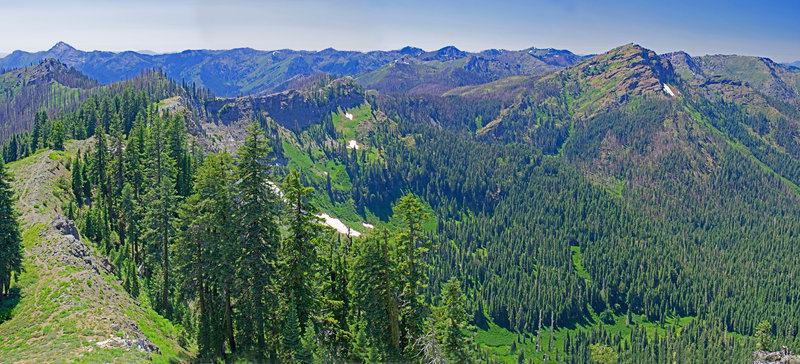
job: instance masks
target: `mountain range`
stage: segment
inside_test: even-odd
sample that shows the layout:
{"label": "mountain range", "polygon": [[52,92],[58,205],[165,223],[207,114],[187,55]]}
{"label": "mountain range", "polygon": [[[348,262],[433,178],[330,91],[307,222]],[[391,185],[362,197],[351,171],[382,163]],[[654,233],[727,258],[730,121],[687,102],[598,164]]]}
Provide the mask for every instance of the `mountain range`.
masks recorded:
{"label": "mountain range", "polygon": [[101,51],[81,52],[61,41],[47,51],[33,52],[15,51],[0,60],[0,68],[10,69],[33,65],[47,58],[56,59],[105,84],[130,78],[148,69],[162,69],[168,77],[206,87],[222,97],[282,90],[289,83],[304,76],[323,73],[358,76],[360,84],[386,92],[435,92],[454,87],[491,81],[513,75],[546,73],[572,65],[583,58],[568,51],[530,48],[518,51],[488,50],[477,53],[464,52],[452,46],[429,52],[418,48],[406,47],[399,50],[362,52],[327,49],[320,51],[303,51],[287,50],[261,51],[248,48],[225,50],[187,50],[179,53],[147,54],[129,51],[117,53]]}
{"label": "mountain range", "polygon": [[[732,362],[750,355],[763,335],[762,323],[772,324],[775,342],[800,348],[800,302],[796,300],[800,209],[800,70],[765,58],[730,55],[692,56],[684,52],[661,54],[631,43],[589,57],[555,49],[490,50],[470,54],[451,46],[429,52],[416,48],[374,52],[318,51],[201,50],[155,55],[127,52],[81,52],[61,42],[47,52],[16,52],[0,60],[0,68],[11,69],[0,76],[0,122],[3,126],[4,156],[19,179],[15,188],[22,197],[30,257],[51,262],[38,246],[48,246],[38,231],[58,213],[76,215],[77,227],[86,243],[109,247],[131,231],[112,221],[115,203],[137,213],[153,213],[158,205],[146,201],[130,208],[122,191],[138,177],[143,190],[156,188],[148,173],[159,158],[147,155],[161,145],[163,160],[174,161],[174,185],[162,185],[188,195],[196,165],[220,150],[237,153],[254,121],[265,130],[278,179],[292,173],[312,191],[308,198],[344,236],[332,238],[346,250],[339,265],[351,280],[362,279],[349,249],[377,237],[368,231],[393,231],[404,226],[392,212],[407,191],[419,196],[431,221],[419,221],[437,247],[425,260],[430,276],[423,295],[437,297],[444,282],[455,276],[466,291],[465,309],[484,360],[590,362],[590,343],[620,352],[620,362],[657,362],[662,352],[676,362]],[[37,310],[44,285],[30,282],[56,279],[59,257],[39,277],[24,276],[19,310],[0,329],[0,344],[27,343],[22,336],[46,336],[30,345],[16,344],[11,361],[50,350],[81,350],[83,343],[118,336],[117,321],[143,328],[119,340],[140,340],[162,349],[163,360],[185,360],[193,349],[176,323],[155,314],[171,314],[152,298],[141,303],[113,278],[102,289],[114,292],[124,310],[93,331],[40,330],[37,325],[59,327],[52,317]],[[128,267],[124,280],[138,282],[136,265],[124,263],[125,250],[110,250],[109,271],[123,277],[113,266]],[[119,159],[107,173],[115,187],[106,189],[110,203],[100,197],[105,151]],[[61,130],[71,140],[63,150],[40,153]],[[359,304],[345,295],[358,291],[344,285],[336,301],[354,305],[335,316],[345,318]],[[81,278],[68,284],[85,301],[93,301]],[[152,297],[165,299],[155,279],[141,289]],[[94,306],[80,305],[74,317],[96,317]],[[125,354],[142,361],[157,354],[134,349]],[[185,296],[176,293],[171,302],[194,309]],[[339,318],[316,321],[323,333]],[[76,336],[65,348],[47,343]],[[149,258],[143,264],[157,270],[158,259]],[[74,195],[83,197],[90,206],[76,204]],[[97,187],[74,186],[95,179]],[[233,311],[246,301],[234,298]],[[342,307],[323,303],[322,311]],[[141,306],[146,317],[129,310]],[[32,189],[37,183],[58,188]]]}
{"label": "mountain range", "polygon": [[792,67],[796,67],[800,68],[800,61],[797,61],[793,62],[783,63],[783,65]]}

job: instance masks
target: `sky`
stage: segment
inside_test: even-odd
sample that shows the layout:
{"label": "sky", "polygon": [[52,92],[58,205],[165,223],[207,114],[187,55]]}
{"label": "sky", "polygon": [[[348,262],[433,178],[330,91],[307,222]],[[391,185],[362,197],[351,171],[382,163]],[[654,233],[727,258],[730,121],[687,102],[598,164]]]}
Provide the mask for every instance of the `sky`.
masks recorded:
{"label": "sky", "polygon": [[694,55],[729,54],[764,56],[779,62],[800,61],[800,0],[751,1],[731,0],[724,1],[684,0],[650,1],[564,0],[460,1],[410,0],[214,0],[142,0],[134,1],[62,0],[18,1],[0,0],[0,12],[4,15],[0,27],[0,54],[15,50],[38,51],[48,49],[61,40],[80,50],[137,51],[175,52],[187,49],[224,49],[247,47],[264,50],[285,49],[319,50],[330,47],[342,50],[390,50],[409,45],[431,50],[451,45],[463,50],[546,48],[566,49],[579,54],[600,53],[626,43],[636,43],[660,53],[682,50]]}

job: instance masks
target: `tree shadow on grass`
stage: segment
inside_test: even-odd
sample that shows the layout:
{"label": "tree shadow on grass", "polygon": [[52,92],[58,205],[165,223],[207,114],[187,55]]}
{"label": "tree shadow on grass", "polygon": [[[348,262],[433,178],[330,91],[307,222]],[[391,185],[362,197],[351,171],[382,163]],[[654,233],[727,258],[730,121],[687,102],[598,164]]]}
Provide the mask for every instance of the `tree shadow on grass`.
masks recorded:
{"label": "tree shadow on grass", "polygon": [[17,287],[13,287],[8,294],[4,295],[0,295],[0,324],[1,324],[10,319],[13,311],[20,301],[21,297],[20,293],[20,289]]}

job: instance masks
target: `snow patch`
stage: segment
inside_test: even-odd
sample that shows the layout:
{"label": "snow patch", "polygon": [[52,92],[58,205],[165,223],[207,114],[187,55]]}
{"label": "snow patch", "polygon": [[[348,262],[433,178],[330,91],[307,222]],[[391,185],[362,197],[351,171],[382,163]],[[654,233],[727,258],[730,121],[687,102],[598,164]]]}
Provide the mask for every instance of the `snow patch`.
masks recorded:
{"label": "snow patch", "polygon": [[360,149],[360,146],[358,144],[356,140],[352,139],[350,140],[349,141],[347,147],[349,149],[356,149],[356,150]]}
{"label": "snow patch", "polygon": [[354,117],[352,113],[346,112],[345,115],[346,118],[350,120],[353,120],[353,116]]}
{"label": "snow patch", "polygon": [[324,224],[333,228],[337,230],[340,234],[358,237],[362,235],[361,232],[352,229],[347,226],[340,220],[329,215],[325,213],[323,213],[316,216],[322,219]]}
{"label": "snow patch", "polygon": [[[334,228],[338,233],[349,236],[358,237],[362,235],[362,233],[356,230],[352,229],[346,225],[340,220],[325,213],[322,213],[315,216],[321,219],[323,224],[330,227]],[[285,200],[284,195],[282,191],[279,186],[270,181],[269,180],[268,184],[272,191],[281,198]],[[362,223],[365,227],[372,228],[372,225]]]}
{"label": "snow patch", "polygon": [[372,230],[370,229],[374,229],[374,225],[363,222],[362,221],[361,225],[366,228]]}
{"label": "snow patch", "polygon": [[673,97],[675,97],[675,95],[671,89],[667,84],[663,84],[663,90],[668,94]]}

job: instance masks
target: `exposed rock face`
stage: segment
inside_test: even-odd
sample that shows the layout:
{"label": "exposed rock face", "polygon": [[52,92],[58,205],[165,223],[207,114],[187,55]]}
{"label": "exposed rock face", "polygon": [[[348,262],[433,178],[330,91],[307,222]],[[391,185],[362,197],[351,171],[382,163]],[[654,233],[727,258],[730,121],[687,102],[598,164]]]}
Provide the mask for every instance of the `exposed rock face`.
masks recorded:
{"label": "exposed rock face", "polygon": [[800,355],[793,355],[785,345],[780,351],[772,352],[763,351],[759,350],[754,352],[752,356],[753,362],[755,364],[779,364],[800,363]]}
{"label": "exposed rock face", "polygon": [[679,74],[686,79],[699,78],[704,78],[705,75],[702,69],[689,54],[681,51],[677,52],[669,53],[663,55],[663,57],[667,58]]}
{"label": "exposed rock face", "polygon": [[76,238],[79,238],[79,234],[77,229],[73,221],[69,220],[65,215],[59,215],[53,220],[52,225],[55,229],[60,231],[64,235],[70,235]]}
{"label": "exposed rock face", "polygon": [[[710,55],[699,57],[692,57],[684,52],[675,52],[662,55],[670,61],[679,75],[686,80],[697,82],[703,87],[707,86],[708,82],[715,85],[720,79],[735,80],[738,84],[729,83],[729,85],[738,86],[746,85],[764,94],[786,102],[795,103],[800,102],[800,72],[774,62],[767,58],[731,55]],[[710,80],[717,77],[717,81]]]}
{"label": "exposed rock face", "polygon": [[43,230],[40,235],[43,239],[47,239],[50,243],[36,247],[42,255],[62,263],[84,269],[90,269],[98,273],[102,272],[109,275],[113,274],[113,266],[107,257],[98,257],[94,255],[86,244],[79,240],[79,234],[73,222],[63,215],[59,215],[51,224],[53,230]]}
{"label": "exposed rock face", "polygon": [[153,343],[147,339],[139,327],[134,324],[129,323],[113,324],[111,328],[116,331],[119,337],[112,337],[106,340],[97,342],[96,345],[103,347],[125,347],[134,348],[147,353],[155,352],[156,353],[160,353],[159,348]]}
{"label": "exposed rock face", "polygon": [[310,97],[305,93],[293,90],[265,96],[250,96],[233,99],[220,99],[207,102],[206,111],[211,118],[225,125],[230,125],[242,119],[254,120],[256,115],[269,117],[282,126],[294,131],[298,131],[307,127],[312,123],[317,123],[327,114],[340,108],[351,108],[364,102],[364,96],[358,92],[348,92],[342,95],[333,96],[326,100],[320,101]]}

